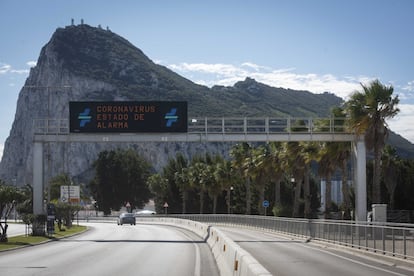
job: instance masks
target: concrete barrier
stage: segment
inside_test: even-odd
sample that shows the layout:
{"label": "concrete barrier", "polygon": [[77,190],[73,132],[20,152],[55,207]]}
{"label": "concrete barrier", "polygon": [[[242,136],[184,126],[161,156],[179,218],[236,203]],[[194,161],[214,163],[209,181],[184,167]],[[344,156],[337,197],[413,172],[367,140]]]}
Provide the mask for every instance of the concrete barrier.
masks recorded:
{"label": "concrete barrier", "polygon": [[207,242],[212,250],[214,256],[216,260],[220,270],[221,275],[253,276],[260,276],[273,275],[268,271],[253,257],[232,240],[230,239],[218,229],[214,227],[209,227],[210,233]]}
{"label": "concrete barrier", "polygon": [[218,229],[199,222],[189,220],[173,218],[167,218],[137,217],[137,221],[154,222],[174,225],[186,229],[195,233],[206,241],[211,249],[219,269],[221,275],[226,276],[234,275],[235,276],[268,276],[273,274],[268,271],[252,256]]}

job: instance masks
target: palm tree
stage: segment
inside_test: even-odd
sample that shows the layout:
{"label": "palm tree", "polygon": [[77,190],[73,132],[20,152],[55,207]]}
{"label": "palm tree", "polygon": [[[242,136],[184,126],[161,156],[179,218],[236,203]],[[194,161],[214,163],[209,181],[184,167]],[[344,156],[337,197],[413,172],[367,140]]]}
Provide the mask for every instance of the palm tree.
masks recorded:
{"label": "palm tree", "polygon": [[221,183],[221,187],[226,191],[227,195],[227,213],[230,214],[231,212],[231,192],[234,182],[233,172],[230,161],[222,159],[222,160],[216,163],[215,176],[216,181],[220,183]]}
{"label": "palm tree", "polygon": [[268,176],[267,172],[269,165],[267,162],[268,149],[264,146],[260,146],[253,149],[252,152],[252,157],[250,161],[249,157],[246,161],[251,163],[251,167],[249,163],[245,165],[248,166],[249,176],[250,174],[255,184],[254,187],[258,190],[259,194],[258,210],[262,216],[265,212],[262,203],[265,199],[265,192],[266,184]]}
{"label": "palm tree", "polygon": [[149,177],[148,176],[147,182],[146,182],[151,192],[154,196],[155,197],[154,199],[157,211],[162,210],[164,202],[168,196],[168,179],[164,178],[161,174],[154,174]]}
{"label": "palm tree", "polygon": [[283,144],[280,142],[269,142],[268,145],[268,149],[269,151],[267,157],[267,164],[269,165],[268,169],[270,178],[272,183],[274,183],[275,187],[275,193],[274,197],[275,206],[281,206],[281,181],[284,174],[284,170],[281,158],[281,154],[283,150]]}
{"label": "palm tree", "polygon": [[173,175],[174,181],[178,188],[181,194],[182,202],[182,214],[186,213],[186,205],[188,198],[188,193],[191,189],[192,188],[188,180],[188,177],[187,160],[181,153],[177,153],[176,157],[173,163],[174,163],[174,171]]}
{"label": "palm tree", "polygon": [[[293,217],[299,217],[302,189],[302,183],[304,179],[307,181],[306,186],[304,190],[305,196],[306,201],[309,196],[309,183],[307,177],[309,169],[307,164],[309,160],[306,155],[306,151],[304,148],[304,143],[296,142],[287,143],[283,153],[284,165],[283,165],[288,171],[289,169],[291,175],[294,180],[291,185],[294,185],[294,190]],[[308,132],[308,127],[305,121],[301,120],[297,120],[291,128],[292,132]]]}
{"label": "palm tree", "polygon": [[320,158],[319,163],[318,172],[325,180],[325,218],[329,218],[329,216],[332,206],[331,192],[332,182],[332,176],[336,169],[336,165],[334,161],[334,156],[333,156],[331,148],[333,144],[332,142],[325,142],[322,146],[320,153]]}
{"label": "palm tree", "polygon": [[367,86],[361,84],[363,90],[355,92],[346,104],[346,110],[349,117],[349,126],[359,135],[365,135],[365,142],[368,150],[373,150],[374,156],[373,189],[372,193],[373,203],[381,203],[380,180],[381,158],[383,149],[385,145],[385,141],[388,134],[388,129],[386,119],[392,118],[400,111],[397,107],[399,101],[398,96],[392,97],[394,87],[382,85],[378,80],[374,80]]}
{"label": "palm tree", "polygon": [[[331,177],[337,168],[341,169],[342,181],[343,207],[344,214],[344,218],[350,218],[351,203],[350,200],[350,193],[348,183],[348,164],[351,154],[351,147],[350,142],[325,142],[322,146],[320,153],[319,170],[319,174],[325,177],[326,181],[325,192],[325,217],[328,218],[331,207]],[[332,118],[328,121],[320,121],[318,128],[322,129],[333,128],[332,130],[336,132],[342,132],[344,129],[345,120],[341,119],[345,117],[344,109],[341,107],[334,107],[331,111]],[[332,120],[334,125],[330,125]]]}
{"label": "palm tree", "polygon": [[294,195],[293,210],[292,217],[299,217],[299,211],[301,199],[302,187],[302,183],[304,178],[305,166],[305,161],[301,153],[302,150],[299,142],[290,142],[285,144],[286,146],[282,154],[283,166],[289,172],[292,177],[292,185],[294,185]]}
{"label": "palm tree", "polygon": [[[245,177],[246,197],[246,214],[251,214],[251,181],[250,176],[246,173],[248,173],[248,168],[251,164],[251,152],[252,148],[248,143],[244,142],[236,145],[231,149],[230,154],[232,158],[232,167],[238,170],[239,174]],[[246,159],[248,161],[246,164]]]}
{"label": "palm tree", "polygon": [[206,185],[208,181],[207,174],[208,174],[207,169],[208,165],[202,161],[195,161],[197,162],[191,164],[189,168],[189,180],[192,186],[199,190],[199,194],[200,214],[203,214],[204,208],[204,197],[205,193],[207,190],[207,185]]}
{"label": "palm tree", "polygon": [[401,161],[398,156],[395,149],[388,145],[384,148],[383,161],[384,167],[383,174],[383,178],[384,182],[389,194],[390,199],[389,200],[389,205],[392,210],[395,205],[395,190],[398,183],[399,172],[401,165]]}
{"label": "palm tree", "polygon": [[187,210],[186,206],[187,206],[188,197],[188,193],[191,189],[192,188],[191,184],[189,180],[189,170],[186,166],[180,169],[182,170],[174,173],[174,179],[176,183],[180,190],[182,199],[182,213],[185,214]]}
{"label": "palm tree", "polygon": [[304,163],[304,204],[305,202],[304,210],[304,214],[305,218],[311,218],[311,198],[310,185],[311,163],[313,161],[318,161],[318,154],[320,147],[318,143],[314,142],[302,142],[300,144],[302,149],[301,153],[303,157]]}
{"label": "palm tree", "polygon": [[[205,175],[207,190],[209,195],[213,200],[213,214],[216,214],[217,204],[218,198],[220,194],[221,194],[223,190],[223,186],[221,184],[222,182],[216,178],[217,163],[212,163],[214,164],[207,165],[207,167],[205,171]],[[214,161],[217,162],[217,159]]]}

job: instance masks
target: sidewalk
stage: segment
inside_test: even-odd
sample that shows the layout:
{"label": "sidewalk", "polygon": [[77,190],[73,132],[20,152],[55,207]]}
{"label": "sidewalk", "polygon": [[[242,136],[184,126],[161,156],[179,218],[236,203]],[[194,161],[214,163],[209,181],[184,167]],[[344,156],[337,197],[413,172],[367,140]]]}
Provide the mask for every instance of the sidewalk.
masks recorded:
{"label": "sidewalk", "polygon": [[22,223],[9,222],[8,220],[8,223],[7,236],[10,237],[22,235],[25,235],[26,233],[26,224]]}

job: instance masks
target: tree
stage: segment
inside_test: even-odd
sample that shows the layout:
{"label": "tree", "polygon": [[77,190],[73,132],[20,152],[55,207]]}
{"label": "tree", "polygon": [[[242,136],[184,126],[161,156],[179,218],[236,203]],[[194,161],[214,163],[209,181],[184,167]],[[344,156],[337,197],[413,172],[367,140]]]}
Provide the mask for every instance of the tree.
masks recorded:
{"label": "tree", "polygon": [[150,174],[150,166],[148,162],[131,149],[124,150],[118,149],[116,150],[101,152],[94,163],[94,167],[96,171],[95,180],[91,182],[92,194],[97,201],[100,209],[106,214],[110,213],[112,209],[119,210],[119,208],[129,202],[132,208],[142,208],[150,197],[150,192],[147,185],[147,179]]}
{"label": "tree", "polygon": [[294,195],[293,210],[292,217],[298,217],[299,215],[301,199],[302,186],[303,178],[304,180],[305,166],[306,166],[305,161],[301,153],[302,150],[299,142],[291,142],[287,143],[283,153],[283,160],[284,166],[290,174],[293,181],[291,183],[294,187]]}
{"label": "tree", "polygon": [[207,184],[209,180],[207,177],[208,172],[207,169],[208,165],[202,161],[199,160],[195,161],[193,159],[194,164],[193,162],[189,167],[189,180],[192,186],[199,191],[199,202],[200,206],[199,213],[203,215],[204,209],[204,196],[207,190]]}
{"label": "tree", "polygon": [[7,235],[7,231],[8,227],[7,220],[11,212],[15,207],[17,202],[22,202],[25,198],[24,194],[21,190],[16,187],[7,185],[3,180],[0,180],[0,219],[3,215],[5,221],[0,221],[0,242],[7,242],[8,240]]}
{"label": "tree", "polygon": [[227,214],[231,214],[232,210],[231,197],[231,193],[233,189],[233,185],[235,184],[233,172],[230,161],[224,159],[220,159],[222,160],[216,163],[215,176],[216,180],[226,192]]}
{"label": "tree", "polygon": [[283,177],[284,173],[283,163],[281,159],[281,155],[283,148],[283,144],[280,142],[271,142],[267,145],[268,147],[268,152],[266,164],[268,165],[267,170],[269,171],[271,182],[273,182],[275,186],[275,190],[274,195],[275,206],[281,206],[281,181]]}
{"label": "tree", "polygon": [[154,174],[147,178],[147,184],[151,192],[154,196],[155,197],[154,199],[155,205],[157,212],[160,212],[163,208],[163,206],[166,201],[168,194],[168,179],[165,178],[160,175],[162,174]]}
{"label": "tree", "polygon": [[[287,143],[283,153],[284,166],[290,173],[293,179],[292,185],[294,185],[294,190],[293,217],[298,217],[299,215],[301,199],[302,187],[302,183],[305,178],[305,174],[307,171],[307,161],[304,155],[303,144],[296,142]],[[303,120],[295,121],[295,124],[290,127],[293,132],[308,132],[308,127]],[[309,190],[308,188],[306,192]]]}
{"label": "tree", "polygon": [[246,164],[248,169],[249,174],[254,182],[255,183],[254,188],[259,192],[258,209],[260,214],[264,215],[265,211],[263,205],[265,198],[265,191],[266,185],[270,179],[269,168],[271,167],[271,163],[268,162],[269,151],[267,147],[263,146],[260,146],[252,149],[252,156],[251,160],[247,159],[246,162],[251,162],[251,167],[250,164]]}
{"label": "tree", "polygon": [[182,199],[182,212],[184,215],[187,211],[187,206],[186,206],[188,199],[188,194],[192,187],[188,179],[189,177],[189,171],[187,167],[187,161],[182,154],[178,153],[176,157],[176,168],[177,170],[174,174],[174,180],[180,191]]}
{"label": "tree", "polygon": [[236,145],[230,150],[230,155],[232,158],[232,167],[236,169],[240,175],[244,177],[244,183],[246,190],[246,197],[245,201],[246,207],[246,214],[251,214],[251,179],[248,173],[248,169],[251,164],[251,152],[252,148],[248,143],[244,142]]}
{"label": "tree", "polygon": [[61,224],[63,220],[64,225],[69,228],[72,227],[73,217],[83,208],[78,204],[74,204],[63,202],[61,202],[57,200],[52,200],[52,203],[55,204],[56,214],[56,219],[58,219],[58,224],[59,230],[62,230]]}
{"label": "tree", "polygon": [[[341,168],[342,184],[343,204],[344,218],[349,219],[350,217],[351,206],[350,193],[348,183],[348,162],[351,155],[351,147],[350,142],[324,142],[320,151],[319,173],[326,178],[325,197],[325,217],[328,218],[331,207],[331,177],[337,168]],[[324,129],[333,127],[333,131],[338,132],[342,132],[345,127],[345,121],[341,118],[345,117],[344,109],[341,107],[334,107],[331,111],[331,115],[334,123],[332,127],[331,120],[323,122],[319,122],[320,124],[318,128]]]}
{"label": "tree", "polygon": [[69,175],[67,174],[61,174],[54,177],[50,180],[50,198],[51,200],[60,198],[61,186],[68,186],[72,185],[72,182]]}
{"label": "tree", "polygon": [[24,197],[23,201],[17,203],[16,210],[17,208],[18,213],[22,215],[23,217],[29,214],[32,214],[33,212],[33,190],[32,186],[28,185],[23,186],[20,191],[23,193]]}
{"label": "tree", "polygon": [[380,177],[381,167],[381,161],[382,151],[385,145],[385,141],[388,134],[388,129],[386,119],[392,118],[400,111],[397,107],[399,101],[398,96],[392,97],[394,87],[382,85],[378,80],[374,80],[367,86],[361,84],[363,91],[356,91],[346,103],[346,111],[349,117],[348,124],[358,135],[364,135],[367,149],[373,150],[374,156],[373,188],[372,193],[373,203],[381,203]]}
{"label": "tree", "polygon": [[73,204],[70,202],[62,202],[58,199],[60,199],[61,186],[70,186],[74,184],[68,174],[60,174],[50,179],[50,195],[51,203],[53,203],[56,211],[56,218],[58,221],[59,230],[61,230],[61,224],[63,220],[65,226],[70,228],[72,225],[72,219],[77,212],[82,209],[79,204]]}
{"label": "tree", "polygon": [[302,142],[301,145],[302,150],[301,153],[304,163],[304,187],[303,185],[304,191],[304,214],[305,218],[310,218],[312,213],[311,202],[311,189],[310,185],[311,167],[311,161],[318,161],[318,153],[320,148],[318,143],[314,142]]}
{"label": "tree", "polygon": [[[161,175],[164,179],[167,179],[167,193],[164,199],[164,202],[160,203],[163,205],[167,201],[169,206],[168,208],[169,212],[174,213],[178,213],[182,212],[183,208],[182,204],[183,200],[183,194],[180,189],[179,185],[176,181],[175,176],[176,172],[180,172],[183,168],[188,166],[186,158],[180,158],[178,154],[175,158],[169,158],[167,165],[163,169]],[[186,211],[188,211],[188,203],[186,200]]]}
{"label": "tree", "polygon": [[395,190],[398,184],[398,180],[400,175],[401,167],[401,161],[397,154],[395,149],[388,145],[384,149],[384,153],[382,159],[384,167],[383,174],[383,180],[386,188],[387,188],[389,195],[389,205],[391,209],[394,209],[395,203]]}
{"label": "tree", "polygon": [[331,147],[333,146],[333,142],[325,142],[322,146],[320,153],[320,158],[319,163],[318,172],[325,180],[325,218],[329,218],[329,216],[332,206],[331,192],[332,182],[332,176],[336,169],[336,165],[334,161],[334,157],[332,153]]}

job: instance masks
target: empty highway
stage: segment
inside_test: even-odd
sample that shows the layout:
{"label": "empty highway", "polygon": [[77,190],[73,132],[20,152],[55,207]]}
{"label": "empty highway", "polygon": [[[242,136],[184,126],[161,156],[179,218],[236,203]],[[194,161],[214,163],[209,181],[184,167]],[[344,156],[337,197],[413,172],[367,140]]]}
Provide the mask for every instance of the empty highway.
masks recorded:
{"label": "empty highway", "polygon": [[28,275],[51,276],[66,275],[70,276],[89,275],[152,275],[156,276],[163,275],[191,276],[196,275],[219,275],[218,269],[209,247],[200,237],[188,231],[171,226],[144,224],[118,226],[114,223],[81,223],[89,226],[90,230],[82,234],[69,238],[21,249],[4,252],[0,252],[0,275],[24,276]]}

